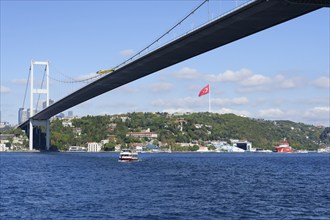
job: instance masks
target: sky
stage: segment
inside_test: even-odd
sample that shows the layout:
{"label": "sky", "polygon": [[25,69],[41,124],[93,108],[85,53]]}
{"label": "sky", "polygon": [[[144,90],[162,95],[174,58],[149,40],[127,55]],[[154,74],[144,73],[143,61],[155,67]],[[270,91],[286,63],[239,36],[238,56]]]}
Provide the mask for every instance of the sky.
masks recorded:
{"label": "sky", "polygon": [[[209,110],[209,97],[211,102],[211,111],[219,114],[230,113],[264,120],[288,120],[315,125],[330,126],[330,13],[329,8],[323,8],[270,28],[159,71],[80,104],[70,109],[76,116],[115,114],[130,112],[205,112]],[[197,0],[185,1],[86,1],[1,1],[1,121],[17,125],[18,111],[20,107],[29,108],[29,89],[26,97],[25,92],[31,61],[48,61],[50,73],[50,98],[56,101],[87,84],[85,83],[72,83],[72,81],[95,76],[98,70],[111,68],[124,61],[148,45],[176,24],[202,2]],[[157,47],[189,31],[239,5],[241,1],[214,1],[210,0],[188,19],[171,32],[153,47]],[[42,66],[37,66],[34,73],[36,86],[40,86],[44,72]],[[210,83],[211,94],[198,97],[200,90]],[[46,97],[35,95],[34,100],[41,100],[35,104],[39,108]]]}

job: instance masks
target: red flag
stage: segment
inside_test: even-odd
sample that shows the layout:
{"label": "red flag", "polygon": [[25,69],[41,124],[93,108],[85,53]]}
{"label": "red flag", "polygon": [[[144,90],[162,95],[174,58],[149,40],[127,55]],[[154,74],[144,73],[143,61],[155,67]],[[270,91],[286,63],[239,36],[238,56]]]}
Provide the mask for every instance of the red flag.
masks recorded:
{"label": "red flag", "polygon": [[198,96],[200,97],[201,96],[208,94],[210,89],[209,86],[209,84],[206,86],[200,91]]}

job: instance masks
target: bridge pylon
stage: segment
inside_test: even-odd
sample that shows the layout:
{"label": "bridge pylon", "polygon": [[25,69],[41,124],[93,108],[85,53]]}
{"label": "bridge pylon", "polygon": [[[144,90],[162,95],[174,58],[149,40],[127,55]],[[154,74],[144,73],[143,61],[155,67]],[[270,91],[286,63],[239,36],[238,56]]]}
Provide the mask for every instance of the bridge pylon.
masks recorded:
{"label": "bridge pylon", "polygon": [[[34,103],[34,94],[46,94],[46,107],[50,106],[49,105],[49,62],[47,61],[31,61],[30,72],[30,105],[29,126],[29,150],[33,150],[33,127],[36,126],[41,126],[45,127],[46,131],[46,150],[50,150],[50,126],[49,119],[43,120],[35,120],[32,118],[33,116],[36,112],[33,107]],[[46,75],[45,80],[46,78],[46,88],[42,88],[38,89],[34,88],[34,66],[36,65],[40,65],[45,66]]]}

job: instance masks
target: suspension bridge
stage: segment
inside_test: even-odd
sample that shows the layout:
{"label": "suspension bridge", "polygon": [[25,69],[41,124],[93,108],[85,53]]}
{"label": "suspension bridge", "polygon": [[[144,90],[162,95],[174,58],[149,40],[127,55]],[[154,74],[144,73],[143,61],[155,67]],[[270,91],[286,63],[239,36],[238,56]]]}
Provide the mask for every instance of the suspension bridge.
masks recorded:
{"label": "suspension bridge", "polygon": [[[31,61],[29,80],[30,84],[30,117],[24,122],[19,125],[29,135],[29,147],[31,151],[33,147],[50,149],[50,126],[49,119],[59,113],[88,100],[110,91],[121,86],[170,66],[227,44],[305,14],[319,9],[323,7],[330,7],[330,0],[287,0],[283,1],[273,0],[257,0],[249,1],[228,12],[181,36],[159,47],[144,54],[148,50],[163,37],[192,14],[208,0],[202,2],[199,6],[172,28],[145,48],[129,59],[111,69],[98,72],[103,74],[95,75],[92,82],[59,100],[49,105],[49,66],[48,62]],[[42,89],[36,89],[33,85],[33,69],[35,65],[41,65],[45,66],[46,76],[46,88]],[[34,114],[33,99],[33,94],[46,94],[47,98],[46,108]],[[45,141],[41,141],[41,127],[45,127]]]}

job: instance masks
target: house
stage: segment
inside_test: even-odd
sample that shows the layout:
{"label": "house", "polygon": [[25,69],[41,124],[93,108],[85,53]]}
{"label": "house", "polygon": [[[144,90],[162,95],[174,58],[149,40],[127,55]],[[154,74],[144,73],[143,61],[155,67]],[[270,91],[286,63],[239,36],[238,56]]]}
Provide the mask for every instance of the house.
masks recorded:
{"label": "house", "polygon": [[129,132],[125,135],[128,136],[129,136],[141,138],[157,138],[158,136],[158,134],[154,132],[146,131],[142,132]]}

